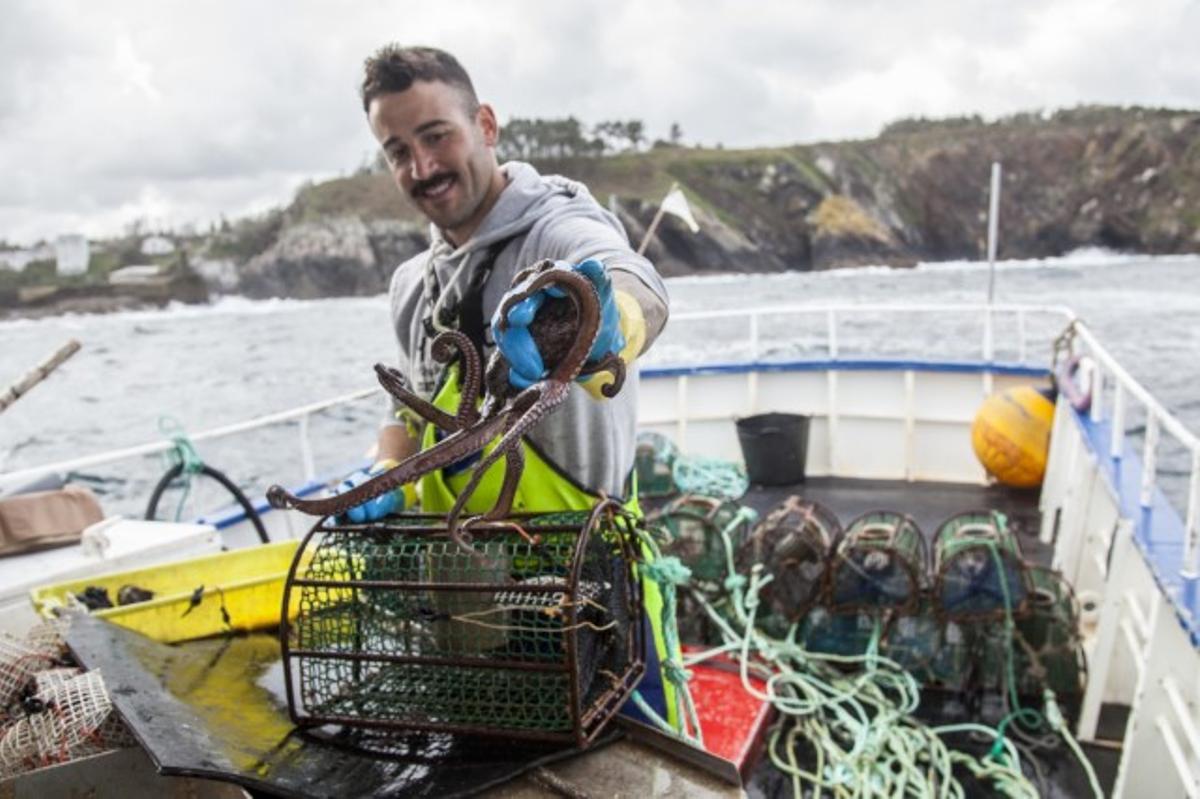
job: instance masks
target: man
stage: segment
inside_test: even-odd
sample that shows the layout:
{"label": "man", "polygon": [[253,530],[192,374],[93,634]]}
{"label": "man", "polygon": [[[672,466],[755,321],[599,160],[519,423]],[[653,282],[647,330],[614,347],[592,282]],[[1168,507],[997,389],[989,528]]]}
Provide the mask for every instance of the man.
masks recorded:
{"label": "man", "polygon": [[[498,165],[495,150],[500,131],[493,108],[479,101],[469,76],[452,55],[433,48],[386,46],[366,61],[362,90],[363,109],[399,189],[430,222],[431,247],[398,267],[393,276],[389,297],[399,350],[399,369],[417,393],[450,411],[458,406],[458,374],[432,359],[429,344],[441,329],[458,329],[470,336],[486,359],[497,344],[512,367],[511,382],[519,388],[540,377],[541,358],[528,351],[529,340],[502,335],[497,343],[488,324],[518,271],[545,258],[572,264],[593,281],[606,305],[601,336],[630,366],[623,388],[614,399],[601,398],[598,388],[607,378],[599,375],[573,388],[566,400],[535,427],[525,440],[526,468],[513,503],[513,511],[548,511],[589,509],[600,495],[629,498],[631,469],[634,461],[638,379],[632,363],[656,338],[667,318],[667,291],[651,264],[632,251],[619,221],[594,201],[584,186],[561,177],[540,175],[531,165],[515,162]],[[369,521],[420,502],[423,511],[446,512],[471,474],[469,462],[449,467],[348,512],[351,522]],[[421,428],[398,406],[381,428],[374,474],[435,443],[440,434],[431,424]],[[494,505],[503,464],[497,462],[467,505],[467,513],[482,513]],[[652,704],[675,715],[661,688],[643,687]],[[647,587],[647,611],[654,616],[658,591]],[[656,650],[664,652],[661,631],[655,627]],[[363,475],[347,480],[346,487],[363,481]]]}

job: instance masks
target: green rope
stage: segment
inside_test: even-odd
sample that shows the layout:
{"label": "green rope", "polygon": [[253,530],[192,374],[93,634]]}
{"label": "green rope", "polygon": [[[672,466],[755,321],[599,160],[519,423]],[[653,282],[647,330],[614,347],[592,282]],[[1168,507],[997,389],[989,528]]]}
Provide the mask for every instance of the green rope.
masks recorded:
{"label": "green rope", "polygon": [[200,473],[204,464],[193,444],[186,434],[182,425],[171,416],[161,416],[158,421],[159,432],[172,440],[173,449],[166,452],[165,456],[168,469],[182,464],[181,477],[183,484],[183,490],[176,508],[174,521],[179,522],[182,518],[185,505],[190,492],[194,476]]}
{"label": "green rope", "polygon": [[[767,749],[775,766],[791,777],[796,797],[803,796],[807,785],[817,797],[827,790],[837,797],[912,796],[963,799],[965,790],[953,773],[956,766],[964,768],[1003,795],[1024,799],[1036,797],[1036,790],[1021,772],[1016,750],[1008,741],[1001,743],[1007,758],[976,758],[949,748],[940,736],[965,729],[961,727],[931,728],[912,718],[921,698],[916,678],[893,660],[878,653],[879,624],[867,652],[861,655],[832,655],[808,651],[796,642],[797,624],[781,639],[772,638],[755,627],[761,592],[774,578],[756,563],[748,578],[734,571],[733,544],[728,530],[722,534],[729,574],[725,584],[730,592],[729,616],[717,610],[698,590],[691,593],[722,634],[725,644],[688,659],[689,665],[732,651],[738,651],[743,689],[775,707],[785,719],[772,733]],[[799,768],[795,745],[802,740],[815,752],[816,768],[812,772]],[[751,661],[770,671],[760,684],[750,680]],[[1000,732],[979,725],[979,730],[1000,738]],[[779,753],[780,740],[786,740],[786,756]]]}
{"label": "green rope", "polygon": [[679,718],[686,718],[687,724],[682,734],[659,716],[635,689],[633,696],[636,706],[659,728],[672,735],[699,746],[703,747],[703,738],[696,709],[688,684],[691,674],[675,654],[680,651],[676,609],[677,586],[687,586],[691,576],[691,570],[677,557],[664,557],[653,536],[639,528],[638,535],[644,547],[650,550],[653,560],[639,565],[643,575],[656,583],[662,597],[661,623],[665,652],[660,664],[663,676],[674,688]]}
{"label": "green rope", "polygon": [[680,492],[734,500],[745,494],[749,487],[748,478],[743,468],[738,464],[725,460],[694,457],[680,457],[675,460],[672,470],[672,479]]}

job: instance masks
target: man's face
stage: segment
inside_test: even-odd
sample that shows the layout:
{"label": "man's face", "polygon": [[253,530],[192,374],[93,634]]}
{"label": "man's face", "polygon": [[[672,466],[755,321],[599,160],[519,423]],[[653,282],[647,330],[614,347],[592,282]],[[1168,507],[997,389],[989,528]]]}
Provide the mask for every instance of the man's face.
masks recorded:
{"label": "man's face", "polygon": [[504,186],[493,152],[499,132],[494,113],[488,105],[482,105],[472,114],[462,93],[453,86],[437,81],[416,81],[408,90],[379,96],[371,101],[368,111],[369,124],[384,152],[396,182],[401,190],[427,218],[459,245],[472,233],[489,209],[499,186]]}

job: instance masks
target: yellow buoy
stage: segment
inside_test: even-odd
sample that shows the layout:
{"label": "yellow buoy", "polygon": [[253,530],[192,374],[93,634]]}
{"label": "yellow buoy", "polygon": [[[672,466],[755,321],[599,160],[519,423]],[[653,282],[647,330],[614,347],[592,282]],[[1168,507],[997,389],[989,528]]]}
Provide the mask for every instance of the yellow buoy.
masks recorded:
{"label": "yellow buoy", "polygon": [[976,455],[986,470],[1003,484],[1016,487],[1034,487],[1041,483],[1045,470],[1055,405],[1033,387],[1017,387],[988,397],[977,413],[972,426],[972,444]]}

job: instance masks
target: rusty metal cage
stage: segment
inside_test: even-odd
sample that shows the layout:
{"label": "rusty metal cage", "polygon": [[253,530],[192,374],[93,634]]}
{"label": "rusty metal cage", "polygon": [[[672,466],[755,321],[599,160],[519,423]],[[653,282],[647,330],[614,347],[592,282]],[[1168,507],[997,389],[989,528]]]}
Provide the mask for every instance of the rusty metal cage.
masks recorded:
{"label": "rusty metal cage", "polygon": [[748,574],[755,564],[763,564],[764,570],[774,578],[763,589],[760,596],[765,609],[761,622],[773,630],[783,629],[803,619],[822,598],[827,562],[834,543],[841,535],[841,525],[835,514],[823,505],[792,495],[770,510],[738,548],[735,562],[739,573]]}
{"label": "rusty metal cage", "polygon": [[281,633],[289,713],[298,725],[342,724],[354,727],[460,732],[587,745],[629,696],[644,671],[645,645],[641,624],[643,599],[636,575],[636,520],[615,502],[605,501],[592,511],[516,516],[507,521],[472,524],[473,544],[467,549],[450,538],[443,517],[419,514],[394,516],[376,524],[315,526],[302,542],[287,579],[283,603],[300,607],[295,620],[282,624]]}
{"label": "rusty metal cage", "polygon": [[912,614],[918,611],[927,558],[925,539],[916,522],[908,515],[890,511],[869,511],[853,520],[836,546],[829,570],[829,608],[836,613],[851,613],[888,610],[903,614]]}
{"label": "rusty metal cage", "polygon": [[[728,559],[722,533],[738,520],[742,506],[730,500],[696,494],[684,494],[677,498],[651,517],[666,529],[668,540],[663,550],[664,554],[678,557],[692,572],[693,579],[703,588],[721,585],[728,576]],[[735,528],[728,529],[728,533],[734,547],[746,536],[752,519],[743,517]]]}
{"label": "rusty metal cage", "polygon": [[1086,680],[1086,661],[1078,625],[1078,603],[1072,589],[1059,573],[1042,567],[1032,567],[1027,570],[1030,587],[1027,615],[1016,620],[1013,641],[1019,692],[1036,696],[1042,688],[1050,687],[1064,705],[1079,704]]}
{"label": "rusty metal cage", "polygon": [[669,497],[677,493],[678,489],[673,481],[673,467],[680,453],[672,440],[661,434],[651,431],[644,431],[638,434],[635,455],[635,469],[639,497],[648,499]]}

